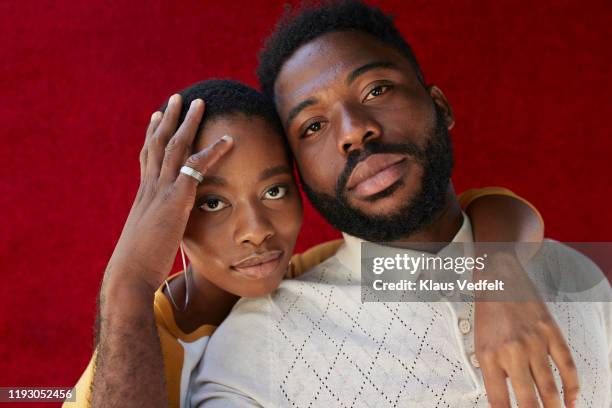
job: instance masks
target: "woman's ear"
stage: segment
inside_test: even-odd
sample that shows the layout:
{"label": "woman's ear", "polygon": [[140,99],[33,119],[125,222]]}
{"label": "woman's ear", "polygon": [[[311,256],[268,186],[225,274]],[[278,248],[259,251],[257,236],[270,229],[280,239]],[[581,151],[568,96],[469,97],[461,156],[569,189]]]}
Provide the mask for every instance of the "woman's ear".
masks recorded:
{"label": "woman's ear", "polygon": [[438,107],[443,114],[448,131],[454,127],[455,121],[451,106],[447,99],[441,90],[437,86],[433,85],[428,85],[427,90],[436,106]]}

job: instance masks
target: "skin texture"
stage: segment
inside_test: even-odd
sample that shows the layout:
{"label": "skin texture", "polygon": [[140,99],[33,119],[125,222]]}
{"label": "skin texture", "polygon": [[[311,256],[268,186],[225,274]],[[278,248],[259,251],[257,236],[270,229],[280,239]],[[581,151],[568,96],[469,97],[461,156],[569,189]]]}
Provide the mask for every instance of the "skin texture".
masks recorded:
{"label": "skin texture", "polygon": [[[393,48],[364,33],[356,32],[336,32],[323,35],[303,45],[286,61],[275,83],[276,105],[303,180],[311,189],[331,195],[352,151],[360,149],[369,142],[401,143],[408,140],[422,147],[426,141],[418,137],[433,125],[435,105],[442,111],[448,130],[454,126],[454,119],[450,105],[441,90],[433,85],[425,86],[419,82],[409,61]],[[551,354],[563,378],[565,405],[572,406],[577,396],[578,382],[571,354],[559,330],[545,305],[540,302],[502,304],[498,302],[477,302],[476,310],[477,334],[477,355],[482,362],[489,402],[494,406],[509,406],[506,376],[510,378],[520,406],[537,406],[536,387],[545,406],[556,407],[561,405],[559,394],[554,386],[550,365],[542,363]],[[348,203],[366,214],[392,214],[415,196],[422,184],[422,168],[407,157],[409,164],[400,172],[406,182],[381,199],[368,200],[347,190]],[[445,205],[434,220],[419,231],[401,238],[405,242],[449,242],[460,227],[461,215],[451,183],[449,183]],[[499,276],[520,272],[520,264],[509,262],[502,253],[489,274],[499,273]],[[513,241],[506,236],[482,233],[475,218],[476,240],[499,241]],[[518,279],[521,283],[515,290],[529,290],[530,282]],[[501,214],[497,214],[483,225],[496,225]],[[505,329],[499,330],[495,320],[499,315]],[[323,161],[327,166],[318,166]]]}

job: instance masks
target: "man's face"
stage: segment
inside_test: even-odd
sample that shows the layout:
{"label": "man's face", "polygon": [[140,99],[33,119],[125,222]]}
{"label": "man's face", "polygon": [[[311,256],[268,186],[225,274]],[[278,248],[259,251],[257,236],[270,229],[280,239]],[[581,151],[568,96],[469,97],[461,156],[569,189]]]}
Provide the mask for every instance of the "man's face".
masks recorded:
{"label": "man's face", "polygon": [[444,205],[452,166],[452,157],[448,132],[453,123],[451,111],[441,91],[435,87],[426,88],[420,83],[410,62],[397,50],[364,33],[356,32],[337,32],[321,36],[299,48],[284,65],[275,83],[276,104],[297,162],[305,191],[317,209],[337,228],[352,235],[374,241],[392,241],[416,232],[429,223]]}

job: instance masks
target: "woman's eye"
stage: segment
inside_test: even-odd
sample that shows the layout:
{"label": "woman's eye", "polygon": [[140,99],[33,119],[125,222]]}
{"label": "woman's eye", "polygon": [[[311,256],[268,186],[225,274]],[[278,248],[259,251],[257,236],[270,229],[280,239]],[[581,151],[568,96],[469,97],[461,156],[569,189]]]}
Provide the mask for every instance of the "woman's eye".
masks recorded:
{"label": "woman's eye", "polygon": [[287,187],[281,186],[274,186],[269,189],[265,192],[264,197],[266,199],[276,200],[284,197],[287,193]]}
{"label": "woman's eye", "polygon": [[306,137],[311,135],[321,130],[323,126],[322,127],[322,122],[318,121],[309,125],[304,132],[302,136],[302,137]]}
{"label": "woman's eye", "polygon": [[209,198],[211,199],[207,199],[199,206],[199,210],[200,209],[207,212],[216,212],[221,210],[227,207],[228,205],[219,199],[215,198]]}
{"label": "woman's eye", "polygon": [[375,87],[369,92],[364,100],[365,101],[367,101],[377,97],[385,93],[389,90],[390,86],[386,85],[380,85]]}

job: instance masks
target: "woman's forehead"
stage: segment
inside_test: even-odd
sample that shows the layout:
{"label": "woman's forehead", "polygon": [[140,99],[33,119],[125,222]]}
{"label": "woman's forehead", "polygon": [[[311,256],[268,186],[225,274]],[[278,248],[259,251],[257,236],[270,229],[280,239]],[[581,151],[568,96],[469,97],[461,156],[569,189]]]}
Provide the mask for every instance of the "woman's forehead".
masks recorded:
{"label": "woman's forehead", "polygon": [[196,151],[200,151],[214,143],[226,134],[234,139],[233,147],[214,167],[211,171],[222,173],[232,170],[242,172],[248,169],[256,172],[264,168],[277,165],[289,164],[282,135],[264,119],[256,116],[234,115],[230,116],[217,118],[207,123],[202,128],[196,144]]}

